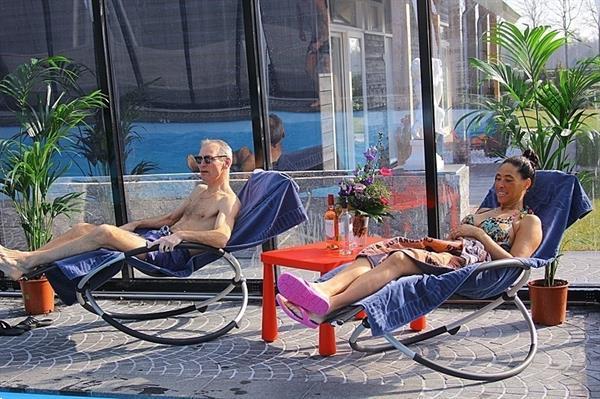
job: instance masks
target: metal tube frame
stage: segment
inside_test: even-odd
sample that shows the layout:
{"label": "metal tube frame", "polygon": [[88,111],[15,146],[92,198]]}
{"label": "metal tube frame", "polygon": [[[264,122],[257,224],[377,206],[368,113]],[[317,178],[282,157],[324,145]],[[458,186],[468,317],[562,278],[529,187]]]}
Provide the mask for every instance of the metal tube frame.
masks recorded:
{"label": "metal tube frame", "polygon": [[[500,296],[490,303],[470,314],[443,326],[413,336],[399,341],[393,334],[383,334],[388,344],[363,344],[358,342],[359,337],[365,330],[369,329],[368,318],[358,325],[353,332],[349,340],[350,346],[355,350],[367,353],[377,353],[395,348],[411,359],[429,368],[442,373],[460,378],[479,381],[496,381],[512,377],[518,374],[528,367],[537,352],[538,342],[535,326],[527,309],[517,295],[519,290],[529,281],[530,269],[517,259],[503,259],[484,264],[474,273],[479,273],[489,270],[508,267],[521,269],[522,273],[517,281]],[[407,346],[447,333],[453,335],[458,332],[461,326],[478,318],[501,305],[512,301],[521,313],[527,325],[530,336],[530,343],[529,350],[525,358],[516,365],[505,371],[494,373],[482,373],[460,370],[433,361],[413,351]],[[359,307],[344,315],[349,317],[357,313],[363,308]],[[333,324],[340,324],[344,320],[329,320]]]}
{"label": "metal tube frame", "polygon": [[[103,310],[94,297],[94,293],[91,286],[95,281],[95,277],[112,265],[121,261],[129,262],[134,266],[145,262],[133,256],[153,250],[145,247],[124,253],[100,266],[84,276],[78,284],[76,295],[79,303],[87,310],[99,316],[109,324],[121,331],[136,338],[159,344],[172,345],[192,345],[210,341],[225,334],[235,327],[239,327],[239,323],[247,308],[248,302],[248,291],[246,281],[243,276],[240,263],[233,255],[220,249],[199,244],[183,243],[178,247],[190,249],[199,249],[213,253],[226,260],[235,274],[230,284],[213,297],[197,302],[192,305],[172,310],[145,314],[110,313]],[[182,338],[171,338],[147,334],[131,328],[124,324],[119,320],[152,320],[175,316],[195,311],[205,312],[208,306],[222,300],[234,289],[240,285],[242,292],[241,304],[238,312],[232,321],[219,329],[198,336]]]}

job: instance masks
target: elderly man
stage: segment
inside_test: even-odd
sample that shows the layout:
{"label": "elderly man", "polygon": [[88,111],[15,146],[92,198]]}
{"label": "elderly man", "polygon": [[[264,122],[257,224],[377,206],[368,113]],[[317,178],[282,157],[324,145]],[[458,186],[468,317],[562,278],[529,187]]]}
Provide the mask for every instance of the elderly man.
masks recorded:
{"label": "elderly man", "polygon": [[[40,249],[30,252],[11,250],[0,246],[0,269],[7,277],[16,280],[39,265],[50,263],[67,257],[84,253],[101,248],[126,251],[146,245],[158,249],[139,256],[149,262],[165,268],[176,268],[187,263],[191,255],[188,250],[174,248],[182,241],[194,242],[217,247],[224,247],[229,239],[233,228],[235,218],[240,208],[240,204],[229,183],[229,172],[232,161],[232,150],[228,144],[220,140],[203,140],[199,155],[194,157],[203,183],[196,188],[180,207],[167,215],[128,223],[119,227],[107,225],[78,224],[64,234],[54,239]],[[135,229],[153,229],[141,235],[134,233]]]}

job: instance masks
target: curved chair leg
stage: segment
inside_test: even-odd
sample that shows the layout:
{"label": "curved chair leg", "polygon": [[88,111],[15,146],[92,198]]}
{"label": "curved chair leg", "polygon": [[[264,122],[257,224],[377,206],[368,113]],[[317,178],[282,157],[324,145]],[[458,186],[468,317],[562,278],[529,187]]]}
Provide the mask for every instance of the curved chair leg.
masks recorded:
{"label": "curved chair leg", "polygon": [[[226,252],[223,256],[235,273],[233,280],[225,289],[213,297],[190,306],[172,310],[145,314],[135,314],[109,313],[103,310],[97,302],[90,287],[90,282],[95,274],[124,258],[119,258],[96,269],[80,282],[78,289],[78,298],[83,307],[89,311],[98,315],[115,328],[133,337],[155,343],[171,345],[192,345],[210,341],[225,334],[235,327],[238,327],[247,307],[248,301],[248,291],[246,281],[242,274],[239,262],[233,255]],[[171,338],[143,333],[127,326],[118,320],[152,320],[174,316],[196,311],[203,311],[209,305],[220,301],[239,285],[242,290],[242,297],[239,311],[232,321],[217,330],[205,333],[199,336],[180,338]]]}
{"label": "curved chair leg", "polygon": [[517,365],[505,371],[497,373],[476,373],[464,371],[452,368],[430,360],[413,351],[407,346],[413,343],[420,342],[447,332],[453,335],[457,333],[461,325],[478,317],[506,302],[506,298],[501,297],[492,302],[481,309],[461,319],[447,325],[414,336],[404,340],[398,340],[391,333],[383,336],[390,344],[364,345],[357,342],[359,336],[368,328],[368,322],[363,322],[355,329],[350,338],[350,344],[352,348],[358,351],[370,353],[374,353],[396,348],[397,349],[411,359],[427,367],[442,373],[461,378],[482,381],[495,381],[505,379],[518,374],[526,368],[531,362],[537,351],[537,332],[529,313],[519,298],[515,295],[512,299],[526,321],[530,335],[531,342],[527,356]]}

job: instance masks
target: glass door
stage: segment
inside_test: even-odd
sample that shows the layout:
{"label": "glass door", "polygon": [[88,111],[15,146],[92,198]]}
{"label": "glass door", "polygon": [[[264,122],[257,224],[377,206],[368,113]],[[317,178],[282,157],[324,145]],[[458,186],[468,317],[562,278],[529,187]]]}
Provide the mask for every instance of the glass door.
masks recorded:
{"label": "glass door", "polygon": [[364,70],[364,58],[362,33],[351,31],[339,31],[331,33],[331,46],[335,124],[335,131],[338,165],[338,169],[354,169],[356,161],[356,154],[361,154],[368,144],[367,131],[367,116],[364,96],[366,84]]}

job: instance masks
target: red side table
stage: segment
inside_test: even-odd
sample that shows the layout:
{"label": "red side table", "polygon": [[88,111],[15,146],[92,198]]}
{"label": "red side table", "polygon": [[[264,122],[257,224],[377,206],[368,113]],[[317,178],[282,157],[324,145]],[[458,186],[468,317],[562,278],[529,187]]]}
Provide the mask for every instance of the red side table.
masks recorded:
{"label": "red side table", "polygon": [[[278,334],[275,295],[274,266],[283,266],[292,268],[316,271],[322,275],[342,264],[353,261],[361,249],[355,250],[351,255],[343,256],[336,250],[327,249],[325,241],[317,243],[268,251],[261,254],[261,260],[263,264],[263,293],[262,316],[262,339],[267,342],[272,342],[276,340]],[[336,353],[336,344],[334,327],[327,323],[319,325],[319,353],[323,356],[329,356]],[[368,237],[367,244],[383,240],[379,237]]]}

